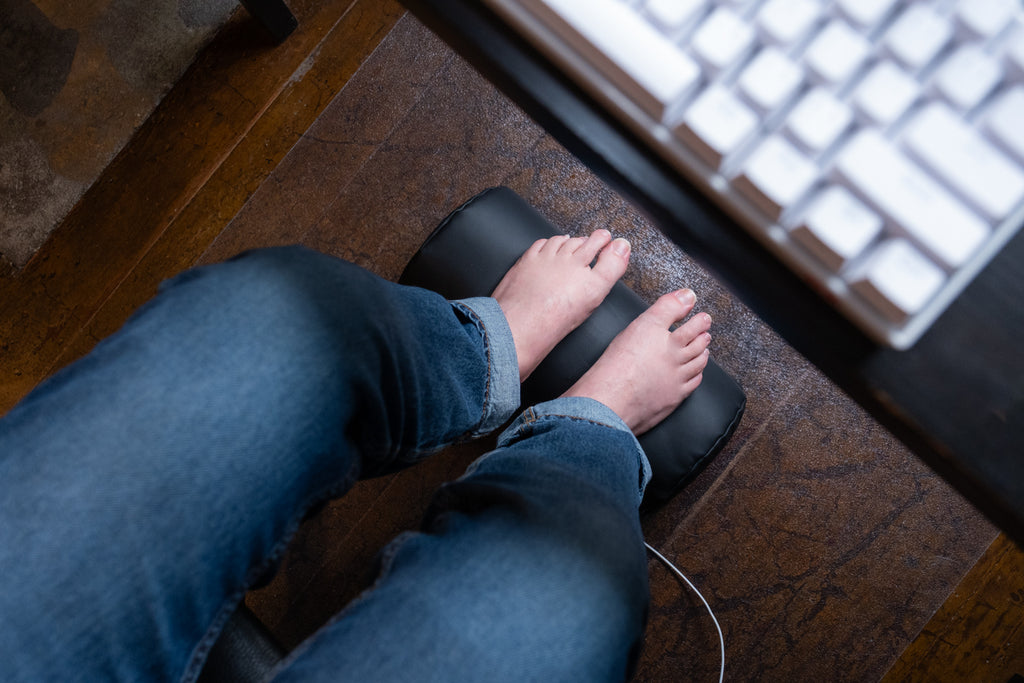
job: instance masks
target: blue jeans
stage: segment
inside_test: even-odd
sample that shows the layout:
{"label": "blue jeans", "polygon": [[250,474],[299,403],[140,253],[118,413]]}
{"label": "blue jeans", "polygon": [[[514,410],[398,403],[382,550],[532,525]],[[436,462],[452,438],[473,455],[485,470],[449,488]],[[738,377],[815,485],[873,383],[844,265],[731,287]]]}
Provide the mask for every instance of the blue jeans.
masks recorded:
{"label": "blue jeans", "polygon": [[[344,493],[357,479],[393,471],[455,441],[492,431],[510,418],[520,399],[515,352],[507,323],[493,298],[448,302],[433,293],[389,283],[351,264],[298,247],[253,251],[226,263],[192,270],[165,284],[159,295],[87,357],[49,379],[0,421],[0,678],[19,681],[173,681],[194,679],[220,629],[253,581],[278,561],[289,539],[311,506]],[[561,398],[526,410],[500,437],[499,446],[438,492],[420,532],[403,534],[383,551],[382,574],[374,586],[287,658],[274,680],[435,681],[578,681],[623,680],[642,635],[649,594],[638,509],[650,468],[633,435],[612,411],[594,400]]]}

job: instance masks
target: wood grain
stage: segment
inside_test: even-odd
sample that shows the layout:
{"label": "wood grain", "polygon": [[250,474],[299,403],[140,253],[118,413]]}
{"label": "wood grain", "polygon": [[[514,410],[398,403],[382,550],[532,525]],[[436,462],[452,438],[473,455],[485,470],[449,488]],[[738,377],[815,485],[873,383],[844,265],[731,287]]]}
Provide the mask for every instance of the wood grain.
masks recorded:
{"label": "wood grain", "polygon": [[883,683],[950,683],[968,681],[989,681],[1002,683],[1024,674],[1024,553],[1004,535],[1000,535],[940,609],[932,618],[883,679]]}
{"label": "wood grain", "polygon": [[[180,232],[198,243],[168,265],[170,273],[201,251],[217,233],[216,221],[197,227],[213,215],[225,224],[318,114],[366,55],[401,12],[395,3],[299,0],[291,4],[301,26],[283,45],[274,47],[244,13],[236,16],[201,55],[122,152],[75,207],[32,261],[20,272],[0,280],[0,337],[3,354],[0,370],[0,410],[6,410],[53,369],[62,355],[65,360],[90,344],[75,344],[75,351],[66,351],[114,290],[131,274],[173,223],[182,220]],[[335,52],[324,55],[320,69],[311,75],[325,37],[347,16],[349,23],[340,32],[355,39],[351,48],[343,41],[334,42]],[[125,315],[124,305],[114,317]]]}
{"label": "wood grain", "polygon": [[[87,353],[97,341],[115,331],[132,312],[154,295],[160,282],[193,265],[250,201],[259,186],[303,138],[322,112],[391,29],[403,12],[399,4],[390,0],[357,0],[349,8],[291,80],[253,123],[250,129],[150,247],[131,271],[78,334],[69,341],[56,363],[60,367]],[[278,196],[278,214],[288,214],[288,208],[294,206],[287,191]],[[286,231],[279,231],[273,238],[262,244],[292,242]],[[292,212],[285,225],[296,225],[296,216]],[[268,211],[259,211],[261,221],[269,222]],[[265,230],[253,230],[255,234],[266,234]],[[309,185],[321,186],[319,179]]]}

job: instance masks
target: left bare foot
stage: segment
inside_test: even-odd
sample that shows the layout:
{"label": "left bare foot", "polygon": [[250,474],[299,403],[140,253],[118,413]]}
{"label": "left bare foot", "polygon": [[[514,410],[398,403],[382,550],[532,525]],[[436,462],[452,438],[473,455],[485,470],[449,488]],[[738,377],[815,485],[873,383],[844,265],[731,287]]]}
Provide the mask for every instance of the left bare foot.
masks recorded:
{"label": "left bare foot", "polygon": [[581,324],[602,302],[614,284],[625,272],[629,258],[629,243],[623,239],[612,240],[611,234],[602,228],[585,238],[581,237],[558,236],[537,241],[525,252],[499,283],[491,296],[497,300],[509,323],[515,344],[521,381],[525,379],[566,335]]}

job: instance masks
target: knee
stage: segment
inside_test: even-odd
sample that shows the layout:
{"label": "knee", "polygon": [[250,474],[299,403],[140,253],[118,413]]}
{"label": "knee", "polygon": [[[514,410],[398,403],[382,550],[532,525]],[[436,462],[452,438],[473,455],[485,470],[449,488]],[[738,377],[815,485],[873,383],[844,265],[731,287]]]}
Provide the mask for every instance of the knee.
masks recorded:
{"label": "knee", "polygon": [[556,655],[556,659],[582,667],[597,663],[605,667],[623,666],[630,661],[631,648],[643,632],[649,598],[647,567],[636,510],[628,510],[605,491],[575,477],[564,468],[545,460],[526,457],[521,477],[504,473],[500,478],[481,473],[444,487],[428,514],[427,528],[450,539],[448,550],[460,558],[460,573],[486,586],[490,605],[495,607],[492,623],[499,629],[508,628],[520,638],[536,639],[535,647]]}
{"label": "knee", "polygon": [[192,269],[164,283],[154,305],[167,310],[174,316],[221,329],[244,331],[251,336],[262,331],[297,330],[341,330],[362,318],[371,315],[384,282],[367,271],[340,259],[299,246],[285,246],[248,251],[225,262]]}
{"label": "knee", "polygon": [[[449,573],[459,580],[456,586],[449,577],[422,599],[439,603],[424,612],[439,615],[436,631],[459,651],[480,652],[482,642],[494,644],[500,657],[480,660],[493,680],[624,680],[634,663],[646,622],[649,597],[645,562],[626,541],[626,531],[612,528],[608,541],[602,543],[585,528],[571,534],[552,521],[535,526],[518,519],[503,525],[500,512],[486,524],[486,535],[476,533],[474,522],[466,521],[466,527],[455,532],[452,546],[445,548],[459,558],[458,568]],[[458,613],[459,619],[445,618],[452,609]],[[466,543],[465,552],[459,552],[461,540]],[[467,620],[474,628],[462,628]]]}
{"label": "knee", "polygon": [[[267,309],[280,300],[287,302],[313,299],[329,272],[324,260],[331,258],[300,246],[286,246],[261,249],[245,252],[225,262],[193,268],[165,282],[161,287],[160,296],[164,298],[186,298],[194,305],[207,305],[225,312],[255,308]],[[348,264],[339,260],[333,268],[344,270]]]}

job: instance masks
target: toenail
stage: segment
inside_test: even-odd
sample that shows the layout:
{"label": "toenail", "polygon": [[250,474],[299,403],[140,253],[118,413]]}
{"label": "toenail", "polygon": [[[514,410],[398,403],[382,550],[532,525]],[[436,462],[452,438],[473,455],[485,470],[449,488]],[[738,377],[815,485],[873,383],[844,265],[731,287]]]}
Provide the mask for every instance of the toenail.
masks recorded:
{"label": "toenail", "polygon": [[621,256],[625,256],[629,254],[630,250],[630,244],[625,238],[617,238],[612,243],[612,250],[617,254]]}
{"label": "toenail", "polygon": [[696,298],[695,294],[692,290],[688,289],[684,289],[676,292],[676,296],[679,301],[685,305],[689,305],[695,302]]}

